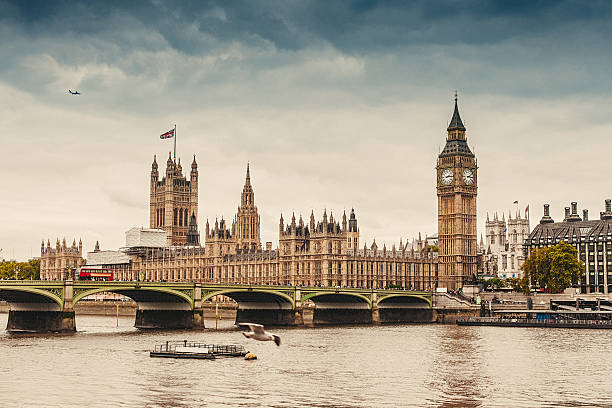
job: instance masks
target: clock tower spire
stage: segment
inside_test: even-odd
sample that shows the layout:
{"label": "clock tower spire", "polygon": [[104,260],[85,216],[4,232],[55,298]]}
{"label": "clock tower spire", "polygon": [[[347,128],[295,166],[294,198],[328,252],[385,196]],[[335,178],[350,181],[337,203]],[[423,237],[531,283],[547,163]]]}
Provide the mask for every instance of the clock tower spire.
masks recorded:
{"label": "clock tower spire", "polygon": [[477,168],[475,156],[469,148],[465,134],[466,129],[460,117],[457,100],[457,96],[455,92],[455,103],[453,115],[447,129],[446,145],[438,157],[436,169],[437,175],[438,219],[438,237],[439,257],[438,286],[454,290],[458,289],[476,274],[476,255],[477,249],[476,226]]}

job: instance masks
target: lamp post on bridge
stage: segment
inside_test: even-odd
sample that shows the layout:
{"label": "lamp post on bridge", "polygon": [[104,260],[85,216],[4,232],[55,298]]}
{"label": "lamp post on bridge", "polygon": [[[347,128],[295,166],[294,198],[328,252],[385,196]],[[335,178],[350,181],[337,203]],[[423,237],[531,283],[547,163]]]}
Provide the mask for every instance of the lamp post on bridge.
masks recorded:
{"label": "lamp post on bridge", "polygon": [[76,268],[68,265],[65,267],[66,271],[65,280],[73,280],[74,278],[74,273],[76,270]]}

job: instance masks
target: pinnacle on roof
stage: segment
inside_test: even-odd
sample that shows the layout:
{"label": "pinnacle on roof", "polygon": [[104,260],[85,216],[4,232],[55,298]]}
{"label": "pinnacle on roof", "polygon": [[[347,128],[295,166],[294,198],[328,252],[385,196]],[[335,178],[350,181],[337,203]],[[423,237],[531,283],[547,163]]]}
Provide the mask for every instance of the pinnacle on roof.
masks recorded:
{"label": "pinnacle on roof", "polygon": [[250,164],[248,161],[247,165],[246,176],[245,185],[250,185]]}
{"label": "pinnacle on roof", "polygon": [[458,108],[457,97],[457,93],[455,93],[455,101],[454,112],[450,123],[447,129],[447,131],[458,130],[464,131],[466,130],[461,120]]}

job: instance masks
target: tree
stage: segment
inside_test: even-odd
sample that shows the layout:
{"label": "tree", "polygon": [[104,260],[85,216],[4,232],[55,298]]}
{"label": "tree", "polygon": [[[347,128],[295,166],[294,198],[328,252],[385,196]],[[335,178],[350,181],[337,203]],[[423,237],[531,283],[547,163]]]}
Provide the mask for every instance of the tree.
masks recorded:
{"label": "tree", "polygon": [[35,280],[40,278],[40,260],[34,259],[27,262],[4,261],[0,263],[0,279],[11,279],[28,280],[32,279]]}
{"label": "tree", "polygon": [[483,290],[493,290],[501,288],[506,287],[506,281],[502,279],[495,277],[494,278],[486,279],[478,279],[478,283],[482,285],[483,286]]}
{"label": "tree", "polygon": [[577,249],[563,241],[558,244],[547,248],[534,249],[526,260],[522,267],[524,274],[523,283],[532,287],[544,288],[554,293],[558,293],[571,286],[576,285],[584,273],[584,264],[577,258]]}
{"label": "tree", "polygon": [[514,291],[518,292],[529,293],[529,285],[527,280],[523,278],[508,278],[507,277],[506,282]]}

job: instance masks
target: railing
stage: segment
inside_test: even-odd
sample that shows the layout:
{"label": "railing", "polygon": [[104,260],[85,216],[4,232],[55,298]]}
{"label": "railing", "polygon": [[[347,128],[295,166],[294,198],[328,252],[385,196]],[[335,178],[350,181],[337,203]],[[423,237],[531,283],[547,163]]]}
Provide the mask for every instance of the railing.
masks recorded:
{"label": "railing", "polygon": [[[465,317],[457,320],[457,322],[474,323],[486,323],[510,325],[517,324],[527,324],[535,326],[569,325],[584,326],[597,326],[612,327],[612,320],[572,319],[539,319],[517,318],[482,317]],[[537,313],[536,309],[533,313]]]}
{"label": "railing", "polygon": [[176,352],[177,347],[184,347],[201,348],[202,352],[206,352],[216,354],[240,354],[246,352],[244,347],[240,345],[220,345],[192,342],[185,341],[168,341],[163,344],[154,346],[154,352]]}

